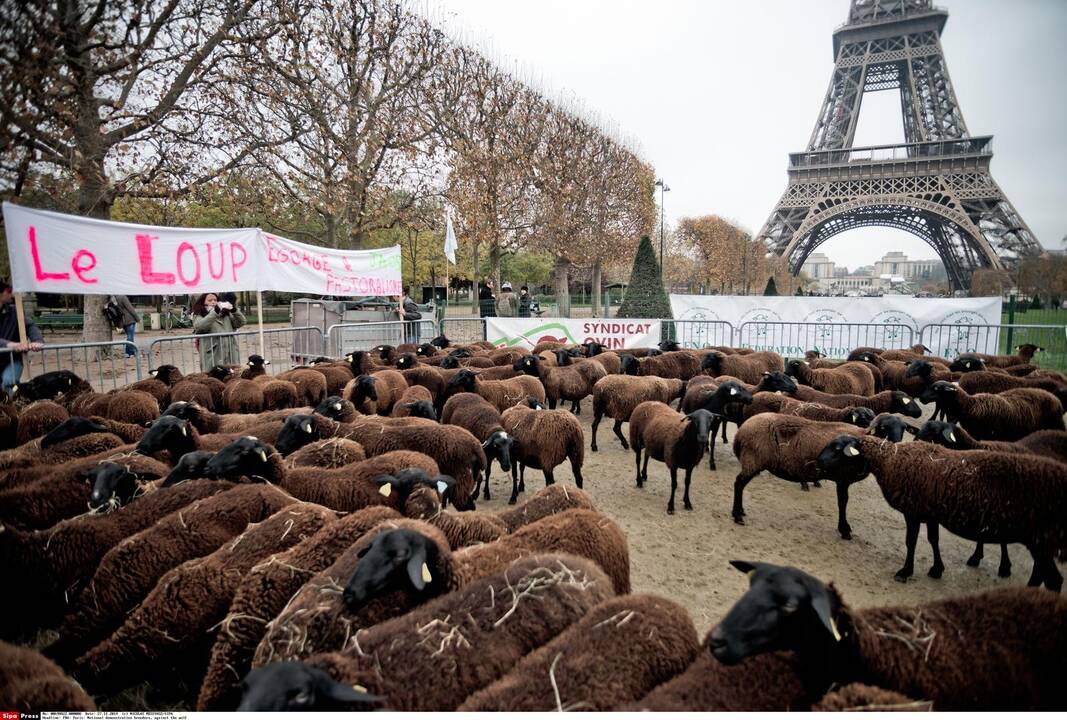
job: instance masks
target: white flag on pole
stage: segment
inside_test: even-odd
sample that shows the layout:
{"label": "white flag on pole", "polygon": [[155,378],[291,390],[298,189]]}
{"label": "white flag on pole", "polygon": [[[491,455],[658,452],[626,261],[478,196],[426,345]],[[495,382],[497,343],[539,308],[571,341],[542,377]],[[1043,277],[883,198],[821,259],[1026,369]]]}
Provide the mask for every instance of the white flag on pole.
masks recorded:
{"label": "white flag on pole", "polygon": [[455,254],[457,247],[457,242],[453,226],[451,209],[446,210],[446,233],[444,247],[444,253],[446,257],[451,264],[456,264],[456,259]]}

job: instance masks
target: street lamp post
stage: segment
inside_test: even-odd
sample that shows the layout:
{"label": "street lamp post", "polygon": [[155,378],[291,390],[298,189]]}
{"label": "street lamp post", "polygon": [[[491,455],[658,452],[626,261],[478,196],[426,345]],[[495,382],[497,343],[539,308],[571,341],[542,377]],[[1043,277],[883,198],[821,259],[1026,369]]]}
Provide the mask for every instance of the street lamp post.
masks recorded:
{"label": "street lamp post", "polygon": [[661,188],[661,226],[660,249],[660,260],[661,278],[663,273],[664,255],[664,217],[665,213],[664,200],[664,193],[670,191],[670,187],[665,183],[663,179],[657,179],[654,185]]}

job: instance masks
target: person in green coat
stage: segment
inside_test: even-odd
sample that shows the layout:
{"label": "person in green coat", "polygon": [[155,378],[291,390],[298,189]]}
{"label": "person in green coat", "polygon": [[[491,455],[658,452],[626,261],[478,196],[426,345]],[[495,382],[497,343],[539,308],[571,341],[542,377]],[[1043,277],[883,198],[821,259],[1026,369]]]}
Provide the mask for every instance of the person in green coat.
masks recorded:
{"label": "person in green coat", "polygon": [[[231,333],[245,325],[246,319],[239,309],[232,302],[219,300],[219,295],[215,293],[207,293],[197,298],[192,307],[192,313],[194,317],[193,333],[213,335],[219,333]],[[237,365],[241,363],[237,339],[232,337],[212,337],[199,340],[198,345],[202,371],[207,371],[217,365]]]}

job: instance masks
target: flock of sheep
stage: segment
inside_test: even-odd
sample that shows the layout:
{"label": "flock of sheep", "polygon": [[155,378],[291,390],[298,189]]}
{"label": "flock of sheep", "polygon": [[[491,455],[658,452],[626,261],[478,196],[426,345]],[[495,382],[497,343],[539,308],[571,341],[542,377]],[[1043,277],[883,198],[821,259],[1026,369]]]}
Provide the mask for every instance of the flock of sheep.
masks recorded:
{"label": "flock of sheep", "polygon": [[[15,388],[12,401],[0,404],[0,491],[0,571],[15,591],[0,618],[0,707],[87,710],[145,682],[196,709],[607,710],[1049,709],[1060,706],[1067,662],[1067,607],[1057,562],[1067,560],[1067,376],[1031,365],[1036,346],[1022,346],[1011,357],[968,354],[946,362],[918,346],[900,352],[858,347],[845,362],[809,355],[787,362],[776,354],[723,347],[687,350],[668,340],[657,347],[610,353],[597,345],[497,349],[485,342],[456,347],[442,336],[428,344],[376,348],[270,375],[262,358],[185,377],[172,365],[120,390],[100,394],[70,371],[49,372]],[[979,564],[985,543],[1001,544],[1000,575],[1011,574],[1007,544],[1023,544],[1034,558],[1030,586],[908,607],[852,610],[837,589],[795,568],[737,560],[751,587],[702,641],[685,608],[661,596],[631,593],[628,539],[582,489],[586,439],[577,416],[588,398],[593,415],[590,451],[605,416],[623,448],[634,452],[635,483],[644,485],[650,459],[665,464],[672,482],[667,512],[673,514],[680,473],[683,508],[691,511],[690,479],[734,423],[733,451],[741,466],[734,484],[733,520],[745,525],[744,489],[761,471],[802,485],[835,482],[840,536],[849,540],[848,487],[870,474],[906,525],[906,559],[896,579],[912,575],[918,531],[924,523],[935,561],[928,574],[940,578],[939,527],[978,544],[968,564]],[[474,510],[479,498],[490,499],[493,463],[511,480],[510,509],[493,513]],[[546,487],[524,496],[526,468],[542,471]],[[555,483],[554,470],[568,462],[578,488]],[[936,418],[920,425],[920,403],[934,406]]]}

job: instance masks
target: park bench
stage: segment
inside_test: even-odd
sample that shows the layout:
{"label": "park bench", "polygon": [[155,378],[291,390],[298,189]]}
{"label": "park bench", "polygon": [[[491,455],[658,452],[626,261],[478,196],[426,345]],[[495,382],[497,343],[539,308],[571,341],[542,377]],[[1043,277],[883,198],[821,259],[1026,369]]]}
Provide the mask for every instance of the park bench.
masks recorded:
{"label": "park bench", "polygon": [[83,325],[83,315],[74,313],[47,313],[34,318],[34,322],[39,328],[43,330],[47,328],[53,331],[57,329],[80,329]]}

